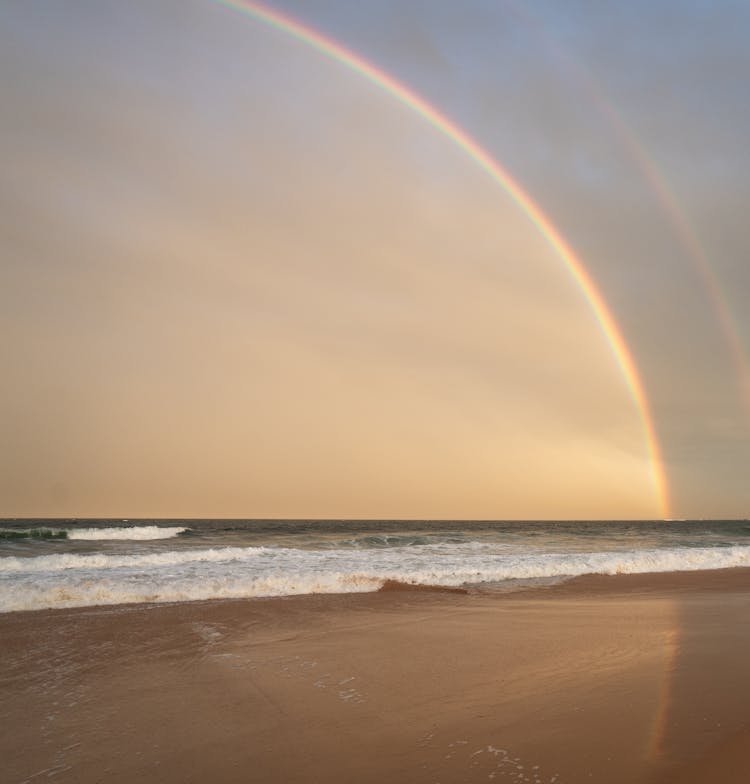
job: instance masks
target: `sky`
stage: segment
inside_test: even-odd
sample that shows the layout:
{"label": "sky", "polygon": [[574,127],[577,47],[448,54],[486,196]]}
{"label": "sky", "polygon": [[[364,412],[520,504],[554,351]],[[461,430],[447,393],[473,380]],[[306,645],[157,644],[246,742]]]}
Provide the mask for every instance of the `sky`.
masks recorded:
{"label": "sky", "polygon": [[555,2],[539,0],[278,0],[267,7],[331,39],[426,101],[501,166],[569,244],[615,321],[644,391],[639,401],[588,294],[518,201],[445,132],[351,67],[253,15],[216,0],[11,0],[0,5],[0,238],[0,368],[0,516],[441,518],[544,519],[750,516],[750,265],[750,202],[749,5],[739,2]]}

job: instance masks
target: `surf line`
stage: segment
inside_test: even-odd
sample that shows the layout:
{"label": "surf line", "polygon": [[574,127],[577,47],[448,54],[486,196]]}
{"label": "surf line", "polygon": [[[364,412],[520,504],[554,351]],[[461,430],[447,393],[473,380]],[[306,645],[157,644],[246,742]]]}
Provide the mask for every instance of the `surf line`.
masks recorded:
{"label": "surf line", "polygon": [[608,343],[642,420],[651,473],[651,477],[662,517],[670,517],[669,491],[661,449],[643,384],[628,346],[604,299],[582,263],[553,224],[505,169],[466,132],[424,99],[389,74],[339,43],[289,16],[254,0],[214,0],[219,4],[244,14],[290,36],[360,75],[413,111],[462,150],[492,178],[513,200],[560,258],[584,295]]}

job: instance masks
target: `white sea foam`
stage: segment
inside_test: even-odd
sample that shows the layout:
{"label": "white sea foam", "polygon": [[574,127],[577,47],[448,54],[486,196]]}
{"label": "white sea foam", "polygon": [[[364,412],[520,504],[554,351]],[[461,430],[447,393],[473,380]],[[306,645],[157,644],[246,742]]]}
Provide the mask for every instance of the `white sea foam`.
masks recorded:
{"label": "white sea foam", "polygon": [[286,551],[260,547],[226,547],[213,549],[187,549],[179,551],[167,551],[144,553],[129,555],[110,555],[103,553],[81,554],[67,553],[33,557],[8,557],[0,558],[0,576],[4,572],[52,573],[68,569],[89,570],[108,570],[122,568],[142,569],[147,566],[155,569],[204,562],[221,563],[235,561],[252,561],[259,552],[282,553],[304,553],[309,551],[290,550]]}
{"label": "white sea foam", "polygon": [[152,540],[172,538],[189,529],[182,527],[163,527],[152,525],[150,526],[140,526],[122,527],[66,529],[67,538],[71,540]]}
{"label": "white sea foam", "polygon": [[595,573],[605,574],[684,571],[750,566],[750,547],[679,548],[587,553],[494,552],[488,548],[444,544],[386,549],[304,550],[287,548],[231,547],[208,549],[185,549],[127,555],[89,554],[59,554],[27,558],[11,557],[0,558],[0,611],[139,602],[160,602],[223,598],[259,597],[315,593],[366,592],[376,590],[387,580],[446,586],[529,578],[550,578]]}

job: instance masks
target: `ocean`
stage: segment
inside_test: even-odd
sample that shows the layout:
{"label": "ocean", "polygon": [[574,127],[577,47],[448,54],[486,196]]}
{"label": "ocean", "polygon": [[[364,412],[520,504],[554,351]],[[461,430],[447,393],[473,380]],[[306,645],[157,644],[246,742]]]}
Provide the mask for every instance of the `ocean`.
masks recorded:
{"label": "ocean", "polygon": [[577,575],[685,571],[750,566],[750,521],[491,521],[157,520],[24,520],[0,520],[0,612],[142,602],[174,602],[209,599],[284,596],[297,594],[377,591],[387,580],[435,586],[466,586],[488,591],[516,590],[532,584],[548,584]]}

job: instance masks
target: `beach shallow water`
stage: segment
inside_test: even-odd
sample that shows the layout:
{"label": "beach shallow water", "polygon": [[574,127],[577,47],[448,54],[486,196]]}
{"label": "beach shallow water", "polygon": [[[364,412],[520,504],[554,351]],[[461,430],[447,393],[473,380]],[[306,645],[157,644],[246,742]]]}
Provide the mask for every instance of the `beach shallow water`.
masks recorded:
{"label": "beach shallow water", "polygon": [[750,523],[746,521],[507,521],[143,520],[0,521],[0,612],[83,606],[377,591],[387,580],[411,584],[507,591],[580,575],[690,571],[750,566]]}
{"label": "beach shallow water", "polygon": [[724,569],[716,571],[578,577],[562,584],[505,594],[472,590],[466,593],[392,588],[382,592],[77,608],[0,614],[2,717],[0,744],[6,781],[140,782],[472,782],[505,781],[534,784],[747,781],[750,770],[744,751],[750,738],[750,677],[746,666],[750,646],[750,569]]}

